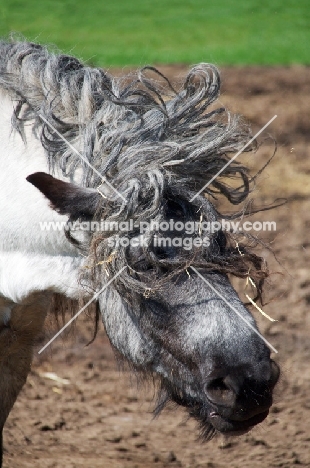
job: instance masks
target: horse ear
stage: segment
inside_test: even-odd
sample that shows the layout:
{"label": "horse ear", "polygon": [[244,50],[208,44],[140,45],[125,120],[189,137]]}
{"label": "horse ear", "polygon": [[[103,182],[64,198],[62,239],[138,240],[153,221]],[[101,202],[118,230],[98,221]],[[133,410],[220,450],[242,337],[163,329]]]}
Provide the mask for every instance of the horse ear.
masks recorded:
{"label": "horse ear", "polygon": [[59,213],[62,214],[68,215],[73,219],[89,217],[93,217],[97,207],[98,203],[102,198],[98,192],[94,189],[84,188],[71,183],[65,182],[43,172],[38,172],[28,176],[26,180],[40,190],[50,202],[50,206]]}

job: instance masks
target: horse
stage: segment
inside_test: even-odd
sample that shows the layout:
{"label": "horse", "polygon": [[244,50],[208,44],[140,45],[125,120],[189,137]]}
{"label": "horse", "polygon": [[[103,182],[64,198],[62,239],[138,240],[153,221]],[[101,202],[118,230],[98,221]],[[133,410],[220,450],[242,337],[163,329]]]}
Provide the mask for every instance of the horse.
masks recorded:
{"label": "horse", "polygon": [[[56,315],[72,301],[93,299],[96,304],[95,327],[100,316],[117,357],[125,360],[136,374],[155,382],[158,394],[155,412],[159,413],[169,401],[180,405],[197,421],[202,439],[206,441],[218,433],[238,435],[248,431],[267,417],[280,371],[266,343],[259,333],[255,320],[230,283],[230,274],[243,278],[251,277],[258,297],[262,295],[264,279],[269,275],[265,261],[251,250],[250,242],[238,242],[231,232],[218,227],[223,215],[215,205],[221,196],[235,206],[248,200],[253,180],[247,168],[235,160],[228,164],[231,156],[249,142],[251,130],[243,120],[217,104],[220,91],[220,74],[214,65],[202,63],[191,68],[177,90],[161,72],[150,66],[122,77],[113,77],[102,69],[89,67],[77,59],[29,42],[4,40],[0,44],[0,139],[1,143],[0,172],[1,213],[0,218],[0,425],[1,431],[30,370],[34,346],[48,313]],[[53,308],[55,297],[61,298],[60,307]]]}

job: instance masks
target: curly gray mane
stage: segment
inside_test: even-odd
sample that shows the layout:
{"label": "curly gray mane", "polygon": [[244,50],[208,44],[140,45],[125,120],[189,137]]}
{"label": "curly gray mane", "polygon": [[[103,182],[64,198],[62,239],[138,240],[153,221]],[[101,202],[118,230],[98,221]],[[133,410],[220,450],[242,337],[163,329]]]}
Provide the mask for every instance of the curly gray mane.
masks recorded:
{"label": "curly gray mane", "polygon": [[[89,163],[121,193],[126,201],[115,195],[98,207],[96,217],[109,221],[164,219],[168,200],[177,202],[187,220],[208,219],[210,205],[205,195],[215,198],[222,193],[233,205],[243,202],[249,195],[251,178],[244,166],[235,161],[225,168],[206,190],[190,204],[191,197],[223,168],[233,154],[242,149],[251,137],[249,128],[237,115],[231,115],[225,108],[214,106],[220,91],[220,77],[216,66],[203,63],[192,67],[179,90],[175,90],[169,80],[154,67],[145,67],[131,76],[114,78],[100,68],[85,67],[78,59],[65,55],[57,55],[38,45],[24,42],[4,43],[0,44],[0,86],[6,89],[17,101],[13,124],[23,137],[25,122],[32,121],[34,130],[46,150],[51,172],[57,167],[65,176],[73,179],[78,172],[82,173],[81,185],[97,188],[102,182],[101,178],[67,146],[62,139],[41,120],[40,114],[61,134],[82,153]],[[161,277],[183,270],[190,265],[245,277],[250,273],[260,292],[262,281],[268,274],[262,259],[242,246],[236,247],[228,232],[223,246],[206,252],[180,253],[173,259],[162,258],[151,247],[153,232],[149,232],[149,246],[144,253],[147,261]],[[103,268],[112,276],[124,266],[129,266],[116,281],[116,287],[128,296],[134,291],[141,293],[146,287],[126,248],[119,246],[116,251],[108,246],[109,238],[121,233],[94,232],[91,239],[90,257],[97,269]],[[230,179],[240,179],[240,184],[229,185]]]}

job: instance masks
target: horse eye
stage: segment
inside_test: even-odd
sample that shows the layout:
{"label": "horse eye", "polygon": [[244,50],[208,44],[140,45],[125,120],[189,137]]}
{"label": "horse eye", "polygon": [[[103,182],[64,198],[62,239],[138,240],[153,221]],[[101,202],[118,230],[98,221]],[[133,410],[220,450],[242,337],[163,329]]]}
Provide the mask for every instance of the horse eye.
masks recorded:
{"label": "horse eye", "polygon": [[153,264],[152,266],[149,262],[143,261],[142,261],[136,266],[138,266],[138,270],[142,272],[153,271],[154,269]]}

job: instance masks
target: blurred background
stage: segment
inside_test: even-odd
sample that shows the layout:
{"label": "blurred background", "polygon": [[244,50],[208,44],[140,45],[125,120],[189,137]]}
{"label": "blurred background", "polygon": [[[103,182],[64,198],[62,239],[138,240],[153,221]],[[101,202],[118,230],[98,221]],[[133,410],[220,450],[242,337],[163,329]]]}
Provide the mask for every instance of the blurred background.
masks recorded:
{"label": "blurred background", "polygon": [[65,53],[70,53],[94,65],[112,66],[178,63],[191,64],[203,61],[219,64],[238,65],[256,64],[265,65],[310,64],[309,44],[310,40],[310,15],[309,0],[164,0],[1,0],[0,5],[0,36],[5,36],[13,30],[22,34],[29,40],[45,44],[54,44]]}

